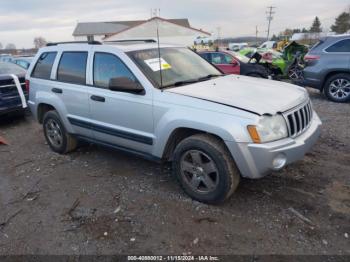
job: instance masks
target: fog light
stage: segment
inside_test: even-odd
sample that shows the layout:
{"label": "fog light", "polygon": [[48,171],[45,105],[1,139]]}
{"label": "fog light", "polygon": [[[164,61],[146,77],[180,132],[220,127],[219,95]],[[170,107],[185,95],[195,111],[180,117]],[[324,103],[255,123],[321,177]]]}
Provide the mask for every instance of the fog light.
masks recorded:
{"label": "fog light", "polygon": [[286,163],[286,159],[287,160],[285,155],[283,154],[278,154],[274,159],[272,163],[273,167],[273,169],[278,170],[284,167]]}

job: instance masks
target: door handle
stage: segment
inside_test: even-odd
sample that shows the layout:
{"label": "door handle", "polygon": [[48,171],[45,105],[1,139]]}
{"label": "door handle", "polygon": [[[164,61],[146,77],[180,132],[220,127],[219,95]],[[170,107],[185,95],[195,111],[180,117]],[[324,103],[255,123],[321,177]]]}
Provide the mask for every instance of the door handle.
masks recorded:
{"label": "door handle", "polygon": [[100,96],[93,95],[89,98],[92,98],[90,99],[98,102],[105,102],[105,98]]}
{"label": "door handle", "polygon": [[58,88],[52,88],[52,92],[60,94],[64,93],[63,92],[63,90]]}

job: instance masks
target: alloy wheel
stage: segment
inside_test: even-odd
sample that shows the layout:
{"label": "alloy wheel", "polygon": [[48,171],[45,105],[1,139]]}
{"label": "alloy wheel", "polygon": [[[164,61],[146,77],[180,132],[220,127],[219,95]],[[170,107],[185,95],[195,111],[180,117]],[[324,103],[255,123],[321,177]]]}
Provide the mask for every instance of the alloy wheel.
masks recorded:
{"label": "alloy wheel", "polygon": [[56,147],[60,147],[61,146],[63,142],[63,138],[61,129],[59,124],[53,119],[49,119],[45,125],[47,137],[48,137],[49,141],[52,145]]}
{"label": "alloy wheel", "polygon": [[350,81],[346,79],[342,78],[338,78],[340,79],[336,79],[330,83],[329,92],[330,95],[336,99],[343,99],[349,96],[350,94]]}
{"label": "alloy wheel", "polygon": [[186,184],[194,191],[197,193],[209,193],[215,191],[219,183],[219,173],[216,165],[212,158],[203,152],[199,150],[189,150],[183,154],[180,161],[180,165],[181,175]]}

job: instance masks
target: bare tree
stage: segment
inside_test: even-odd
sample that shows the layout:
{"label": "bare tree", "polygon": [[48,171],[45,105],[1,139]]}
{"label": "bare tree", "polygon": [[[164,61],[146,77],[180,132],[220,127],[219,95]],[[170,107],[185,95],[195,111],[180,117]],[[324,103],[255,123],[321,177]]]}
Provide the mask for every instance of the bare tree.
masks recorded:
{"label": "bare tree", "polygon": [[37,49],[42,47],[46,45],[47,43],[47,42],[43,37],[39,36],[40,37],[35,37],[33,42],[34,42],[35,49],[36,47]]}
{"label": "bare tree", "polygon": [[5,49],[10,50],[15,50],[16,48],[15,44],[11,43],[10,43],[6,45]]}

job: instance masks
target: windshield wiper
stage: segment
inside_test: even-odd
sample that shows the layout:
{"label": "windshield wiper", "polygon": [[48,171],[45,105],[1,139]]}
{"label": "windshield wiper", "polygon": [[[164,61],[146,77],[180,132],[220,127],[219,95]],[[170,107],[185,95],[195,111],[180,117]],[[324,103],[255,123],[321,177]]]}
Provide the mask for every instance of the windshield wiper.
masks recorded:
{"label": "windshield wiper", "polygon": [[202,77],[201,77],[196,80],[200,81],[204,81],[212,79],[211,78],[223,76],[224,75],[213,74],[209,74],[209,75]]}
{"label": "windshield wiper", "polygon": [[222,75],[215,74],[211,74],[209,75],[195,79],[186,80],[178,81],[172,84],[168,85],[162,87],[163,90],[163,88],[176,87],[183,86],[183,85],[195,83],[205,81],[215,77],[224,76]]}
{"label": "windshield wiper", "polygon": [[198,79],[191,79],[193,80],[188,80],[178,81],[174,83],[164,86],[161,88],[175,87],[182,86],[184,85],[198,82]]}

